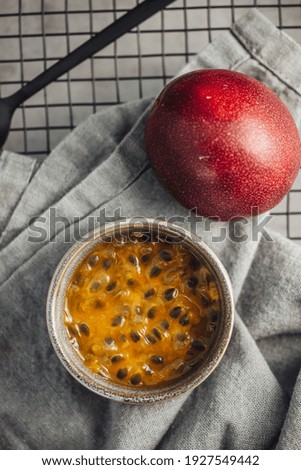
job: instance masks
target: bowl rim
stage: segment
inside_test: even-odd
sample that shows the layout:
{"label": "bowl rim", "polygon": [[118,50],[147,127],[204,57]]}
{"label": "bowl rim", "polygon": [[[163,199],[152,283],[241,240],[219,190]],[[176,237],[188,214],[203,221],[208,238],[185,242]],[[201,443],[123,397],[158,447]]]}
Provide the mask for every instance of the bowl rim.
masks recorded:
{"label": "bowl rim", "polygon": [[[85,387],[101,396],[118,401],[135,404],[158,402],[176,397],[191,390],[207,379],[219,364],[226,351],[231,338],[234,322],[234,298],[230,279],[223,264],[211,249],[198,237],[186,229],[175,224],[153,218],[146,218],[129,218],[107,223],[90,232],[81,240],[74,243],[60,260],[51,279],[47,297],[46,312],[46,318],[48,333],[53,347],[60,361],[71,375]],[[195,371],[160,385],[136,389],[111,382],[88,369],[72,345],[67,335],[67,330],[63,322],[63,304],[65,297],[66,288],[75,269],[92,249],[102,242],[102,238],[114,233],[117,227],[121,230],[133,230],[137,232],[146,228],[164,232],[168,236],[182,237],[182,242],[189,246],[192,252],[204,258],[216,276],[221,294],[223,316],[222,317],[223,327],[221,327],[214,345],[213,350],[199,367],[195,366]],[[140,226],[136,226],[139,220]]]}

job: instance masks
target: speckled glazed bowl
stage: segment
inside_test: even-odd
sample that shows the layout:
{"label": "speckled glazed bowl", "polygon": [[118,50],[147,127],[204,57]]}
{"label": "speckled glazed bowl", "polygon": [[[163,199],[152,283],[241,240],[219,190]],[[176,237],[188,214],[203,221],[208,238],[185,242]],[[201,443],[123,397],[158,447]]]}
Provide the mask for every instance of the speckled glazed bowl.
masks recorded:
{"label": "speckled glazed bowl", "polygon": [[[61,260],[54,274],[49,290],[47,302],[47,322],[50,339],[59,358],[70,374],[86,387],[96,393],[107,398],[134,404],[139,404],[157,402],[173,398],[190,390],[200,384],[210,375],[220,362],[227,348],[232,332],[234,316],[234,306],[231,285],[226,271],[221,262],[205,244],[186,230],[169,223],[150,219],[143,219],[135,221],[131,220],[107,224],[91,234],[83,241],[75,243]],[[205,262],[212,274],[218,287],[221,305],[221,313],[214,340],[204,357],[186,373],[170,381],[154,386],[135,388],[110,381],[98,374],[91,371],[77,353],[71,343],[64,321],[64,311],[67,288],[75,271],[85,257],[100,244],[117,234],[127,238],[133,233],[136,237],[147,232],[168,240],[173,243],[182,243],[203,263]]]}

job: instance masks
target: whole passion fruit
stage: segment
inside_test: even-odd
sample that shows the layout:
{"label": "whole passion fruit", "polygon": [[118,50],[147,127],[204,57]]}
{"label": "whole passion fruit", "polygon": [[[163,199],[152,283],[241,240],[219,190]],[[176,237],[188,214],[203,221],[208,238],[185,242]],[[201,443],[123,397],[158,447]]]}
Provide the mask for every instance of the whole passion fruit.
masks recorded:
{"label": "whole passion fruit", "polygon": [[154,170],[162,184],[168,189],[179,203],[190,209],[197,209],[198,214],[208,217],[217,217],[221,220],[251,216],[255,211],[262,213],[277,205],[290,189],[298,173],[301,157],[301,143],[294,120],[286,107],[273,91],[262,83],[241,73],[225,70],[210,69],[191,72],[176,78],[165,87],[155,102],[146,124],[145,135],[146,150]]}

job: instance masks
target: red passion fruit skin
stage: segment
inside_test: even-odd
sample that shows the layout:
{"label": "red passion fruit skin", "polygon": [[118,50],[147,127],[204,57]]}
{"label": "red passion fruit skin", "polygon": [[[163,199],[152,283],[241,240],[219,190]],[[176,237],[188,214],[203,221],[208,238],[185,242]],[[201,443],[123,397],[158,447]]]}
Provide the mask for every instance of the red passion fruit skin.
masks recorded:
{"label": "red passion fruit skin", "polygon": [[159,179],[180,204],[190,209],[196,208],[199,214],[208,217],[219,217],[220,221],[232,218],[248,217],[254,213],[253,208],[259,213],[267,211],[279,203],[291,187],[298,173],[301,157],[301,146],[297,128],[292,117],[284,104],[268,87],[256,80],[238,72],[211,69],[191,72],[175,79],[166,86],[156,100],[146,123],[145,136],[146,150],[153,168]]}

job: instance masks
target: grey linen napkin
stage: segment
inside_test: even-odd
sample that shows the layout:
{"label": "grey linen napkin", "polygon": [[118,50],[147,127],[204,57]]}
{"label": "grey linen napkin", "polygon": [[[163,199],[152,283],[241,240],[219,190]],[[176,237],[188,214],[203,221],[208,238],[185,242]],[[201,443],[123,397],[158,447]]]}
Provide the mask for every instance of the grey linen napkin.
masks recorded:
{"label": "grey linen napkin", "polygon": [[[149,166],[143,143],[144,124],[150,101],[144,100],[119,106],[92,116],[71,133],[47,158],[38,170],[33,160],[4,151],[0,157],[1,237],[0,266],[0,447],[4,449],[223,449],[298,449],[301,444],[301,416],[300,405],[301,377],[297,378],[300,369],[301,335],[301,248],[273,232],[273,242],[253,235],[250,224],[240,227],[239,236],[247,235],[246,240],[234,243],[229,236],[223,242],[214,242],[213,238],[223,228],[234,231],[232,224],[212,223],[209,231],[202,227],[199,233],[223,261],[232,280],[237,310],[233,337],[223,360],[214,373],[201,385],[192,392],[165,403],[141,406],[126,405],[104,399],[83,388],[67,373],[55,355],[48,337],[45,319],[45,304],[50,279],[59,260],[71,245],[79,228],[82,235],[89,231],[91,216],[99,217],[98,224],[105,222],[103,208],[110,216],[117,207],[127,216],[186,216],[189,212],[176,203],[158,182]],[[257,11],[253,9],[233,26],[231,31],[222,34],[190,63],[183,71],[199,68],[227,68],[244,72],[265,82],[284,100],[299,123],[301,106],[300,86],[301,50],[288,36],[278,30]],[[50,207],[56,208],[56,215],[72,220],[77,215],[78,222],[50,224],[50,233],[46,241],[31,244],[27,237],[32,234],[28,222],[32,217],[43,216],[47,224],[51,219]]]}

